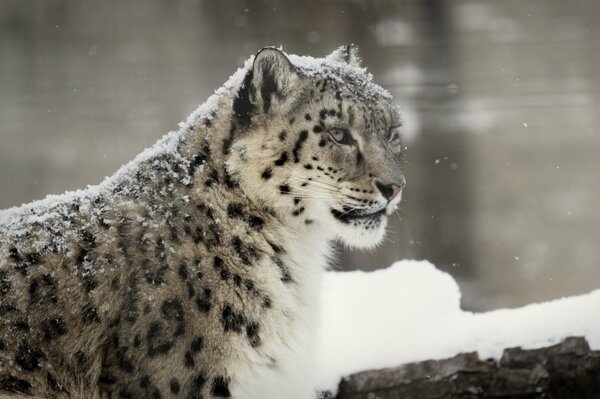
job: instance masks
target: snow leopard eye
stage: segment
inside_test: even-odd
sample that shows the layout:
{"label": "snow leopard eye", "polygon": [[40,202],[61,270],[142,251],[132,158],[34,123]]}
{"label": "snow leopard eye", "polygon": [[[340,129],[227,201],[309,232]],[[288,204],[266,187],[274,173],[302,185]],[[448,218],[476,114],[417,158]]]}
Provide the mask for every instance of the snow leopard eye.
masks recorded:
{"label": "snow leopard eye", "polygon": [[348,145],[352,145],[356,143],[356,142],[347,129],[335,128],[329,130],[329,134],[333,141],[339,144]]}

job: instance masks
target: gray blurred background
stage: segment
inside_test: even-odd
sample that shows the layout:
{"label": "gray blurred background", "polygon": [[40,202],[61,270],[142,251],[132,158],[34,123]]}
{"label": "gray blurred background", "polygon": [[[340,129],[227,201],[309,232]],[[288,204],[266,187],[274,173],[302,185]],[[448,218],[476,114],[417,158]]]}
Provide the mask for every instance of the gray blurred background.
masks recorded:
{"label": "gray blurred background", "polygon": [[341,44],[358,43],[364,62],[378,82],[390,90],[404,110],[409,164],[406,169],[408,183],[400,219],[396,217],[385,245],[369,254],[340,250],[339,266],[348,269],[385,267],[398,258],[428,259],[454,276],[462,288],[464,309],[480,310],[509,307],[600,289],[600,38],[598,1],[522,0],[293,1],[89,0],[3,0],[0,4],[0,209],[98,182],[170,130],[221,85],[243,60],[265,45],[281,45],[291,53],[323,56]]}

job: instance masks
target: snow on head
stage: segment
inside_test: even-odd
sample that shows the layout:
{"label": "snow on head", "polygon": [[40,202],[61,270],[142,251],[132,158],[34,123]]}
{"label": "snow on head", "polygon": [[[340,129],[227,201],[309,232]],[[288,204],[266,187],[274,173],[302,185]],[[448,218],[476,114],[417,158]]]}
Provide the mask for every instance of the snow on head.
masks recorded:
{"label": "snow on head", "polygon": [[505,348],[511,347],[536,348],[555,344],[570,336],[585,336],[593,349],[600,349],[600,289],[585,295],[536,304],[517,309],[506,309],[477,314],[460,310],[460,290],[451,276],[438,270],[427,261],[401,261],[384,270],[372,272],[328,272],[322,284],[322,323],[318,369],[319,383],[317,389],[334,390],[342,377],[360,371],[397,366],[409,362],[446,358],[462,352],[478,351],[481,358],[499,358]]}

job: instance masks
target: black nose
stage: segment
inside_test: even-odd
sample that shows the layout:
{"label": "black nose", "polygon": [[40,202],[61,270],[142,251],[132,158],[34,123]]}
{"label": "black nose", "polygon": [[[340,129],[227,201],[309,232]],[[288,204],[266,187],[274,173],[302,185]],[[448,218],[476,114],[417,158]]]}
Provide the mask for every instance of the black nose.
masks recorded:
{"label": "black nose", "polygon": [[406,183],[405,178],[403,177],[394,183],[383,183],[378,180],[375,181],[375,184],[378,189],[387,200],[390,201],[396,197],[402,190]]}

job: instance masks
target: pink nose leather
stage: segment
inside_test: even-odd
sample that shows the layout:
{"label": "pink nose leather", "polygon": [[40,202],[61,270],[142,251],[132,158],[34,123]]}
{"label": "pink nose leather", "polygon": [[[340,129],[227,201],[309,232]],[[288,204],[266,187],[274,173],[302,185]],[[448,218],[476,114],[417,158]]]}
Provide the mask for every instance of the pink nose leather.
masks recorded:
{"label": "pink nose leather", "polygon": [[392,192],[389,198],[388,197],[388,201],[391,201],[398,195],[402,192],[403,187],[399,186],[395,184],[392,184]]}
{"label": "pink nose leather", "polygon": [[404,177],[399,182],[400,184],[391,183],[389,184],[384,184],[377,180],[375,181],[375,185],[383,196],[385,198],[389,201],[391,201],[400,194],[405,184]]}

